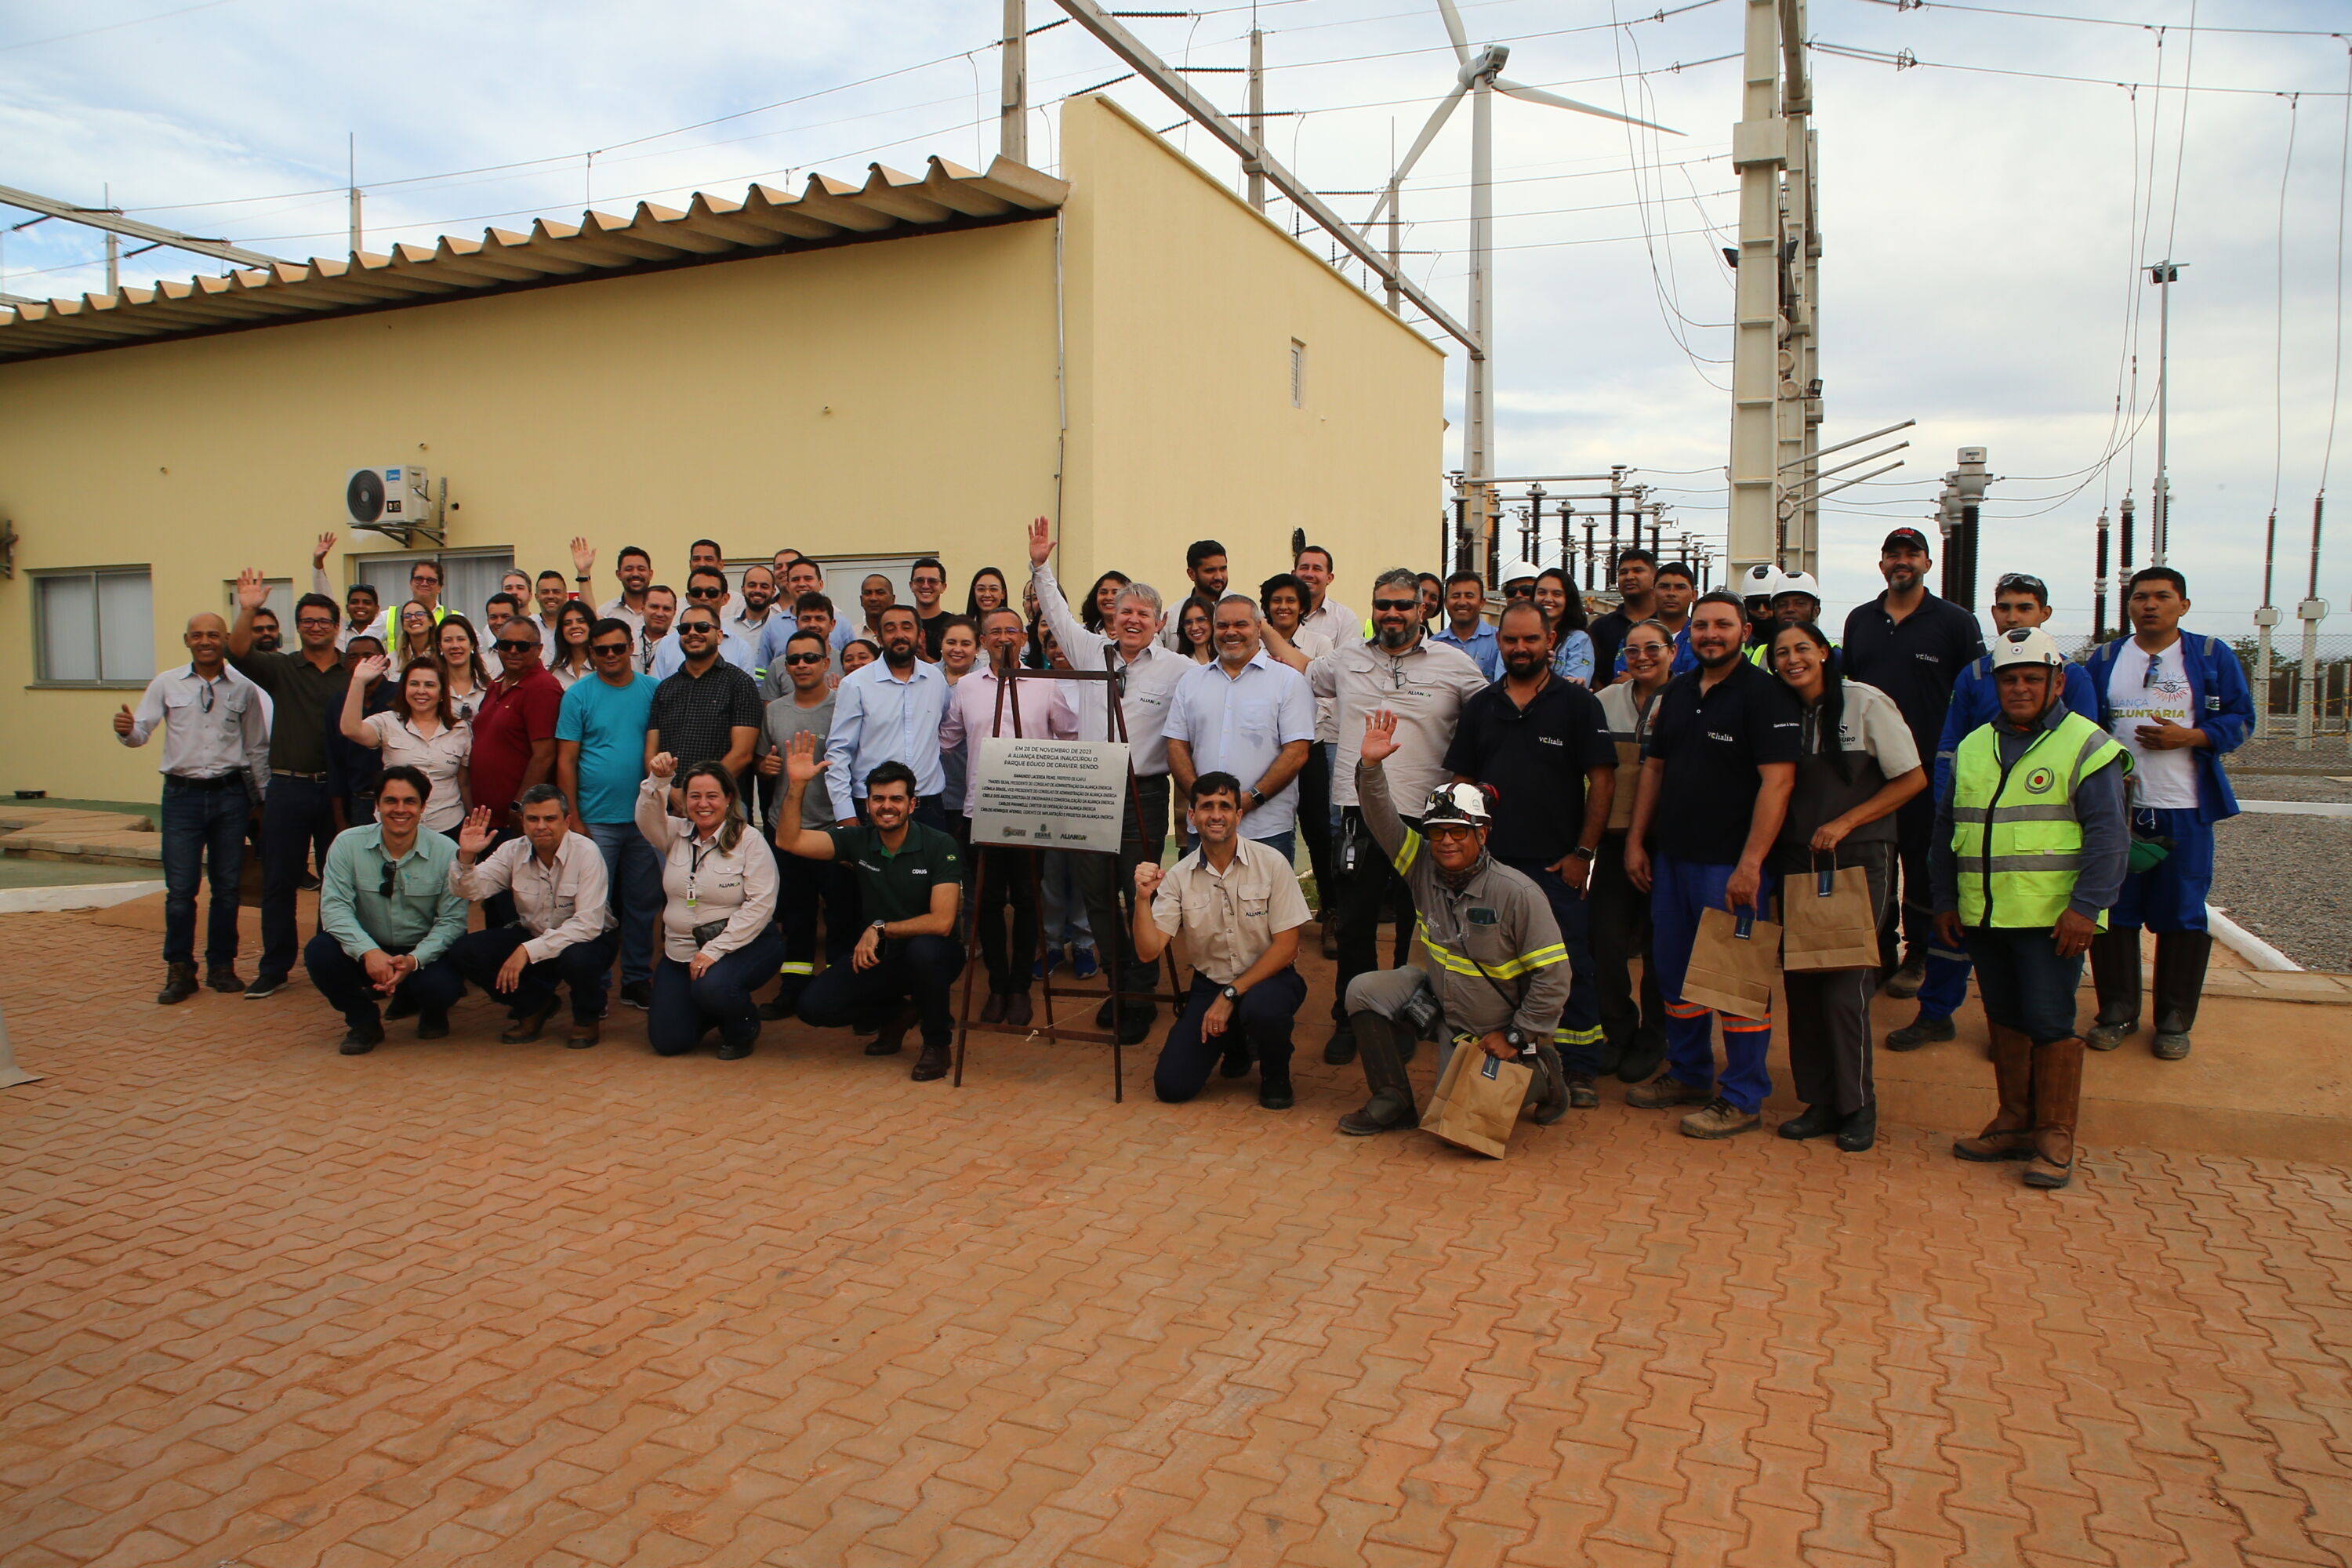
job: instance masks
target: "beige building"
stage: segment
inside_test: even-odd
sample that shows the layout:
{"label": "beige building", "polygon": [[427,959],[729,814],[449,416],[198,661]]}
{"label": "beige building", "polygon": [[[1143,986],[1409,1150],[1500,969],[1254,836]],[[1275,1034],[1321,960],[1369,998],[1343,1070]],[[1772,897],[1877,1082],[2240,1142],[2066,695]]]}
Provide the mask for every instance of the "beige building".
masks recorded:
{"label": "beige building", "polygon": [[[681,582],[688,542],[708,535],[741,563],[791,545],[826,563],[829,590],[853,611],[856,574],[941,556],[956,608],[973,569],[996,564],[1018,584],[1027,520],[1059,513],[1063,580],[1080,586],[1111,565],[1177,595],[1188,541],[1212,535],[1229,545],[1236,585],[1286,568],[1294,527],[1336,552],[1339,596],[1361,610],[1371,574],[1388,563],[1434,564],[1440,533],[1442,355],[1298,242],[1106,100],[1065,106],[1059,180],[1001,160],[983,176],[934,161],[920,180],[878,168],[863,187],[816,179],[798,196],[755,187],[741,204],[698,196],[685,214],[651,208],[463,240],[0,311],[0,512],[16,534],[0,592],[0,787],[120,801],[154,799],[157,752],[120,747],[107,720],[156,670],[178,663],[184,616],[227,605],[229,580],[248,564],[299,593],[320,531],[342,536],[326,568],[336,584],[374,582],[396,608],[409,560],[441,557],[453,605],[475,614],[505,567],[570,569],[569,539],[593,541],[601,600],[621,545],[645,545],[661,580]],[[424,468],[442,543],[353,531],[343,500],[352,469]]]}

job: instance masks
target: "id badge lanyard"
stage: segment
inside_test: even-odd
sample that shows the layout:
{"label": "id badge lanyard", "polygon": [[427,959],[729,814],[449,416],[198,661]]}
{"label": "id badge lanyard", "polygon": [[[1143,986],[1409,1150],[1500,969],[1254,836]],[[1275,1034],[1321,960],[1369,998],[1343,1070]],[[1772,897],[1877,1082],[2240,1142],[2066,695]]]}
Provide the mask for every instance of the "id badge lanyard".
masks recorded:
{"label": "id badge lanyard", "polygon": [[709,854],[716,852],[715,838],[709,846],[700,847],[689,839],[689,853],[690,860],[688,887],[686,897],[686,904],[690,912],[698,908],[697,886],[699,866]]}

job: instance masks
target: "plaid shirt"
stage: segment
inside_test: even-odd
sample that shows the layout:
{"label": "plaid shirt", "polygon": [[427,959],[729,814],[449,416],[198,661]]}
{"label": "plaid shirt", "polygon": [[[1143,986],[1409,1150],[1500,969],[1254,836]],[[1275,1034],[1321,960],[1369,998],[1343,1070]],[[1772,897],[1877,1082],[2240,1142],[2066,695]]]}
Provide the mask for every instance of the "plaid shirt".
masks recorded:
{"label": "plaid shirt", "polygon": [[652,701],[648,722],[657,738],[656,751],[671,752],[680,773],[698,763],[723,761],[731,745],[731,728],[760,729],[766,714],[753,678],[723,659],[716,659],[699,679],[684,668],[661,681]]}

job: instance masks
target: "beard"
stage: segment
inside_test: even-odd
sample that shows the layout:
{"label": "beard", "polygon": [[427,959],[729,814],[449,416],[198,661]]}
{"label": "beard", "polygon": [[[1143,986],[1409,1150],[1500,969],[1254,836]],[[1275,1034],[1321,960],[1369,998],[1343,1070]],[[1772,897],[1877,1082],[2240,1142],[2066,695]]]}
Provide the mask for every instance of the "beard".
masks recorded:
{"label": "beard", "polygon": [[1402,626],[1380,626],[1376,631],[1377,641],[1384,650],[1394,652],[1402,651],[1411,647],[1416,639],[1419,628],[1409,623]]}
{"label": "beard", "polygon": [[1520,678],[1529,678],[1548,668],[1548,662],[1540,654],[1516,652],[1504,657],[1504,668],[1507,674]]}

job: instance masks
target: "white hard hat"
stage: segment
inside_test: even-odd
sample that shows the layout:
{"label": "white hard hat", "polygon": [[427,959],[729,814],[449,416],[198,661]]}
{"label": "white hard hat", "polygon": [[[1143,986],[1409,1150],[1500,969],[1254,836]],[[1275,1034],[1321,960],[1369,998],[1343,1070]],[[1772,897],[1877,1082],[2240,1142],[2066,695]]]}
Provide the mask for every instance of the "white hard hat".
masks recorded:
{"label": "white hard hat", "polygon": [[1801,595],[1812,598],[1818,605],[1822,598],[1816,579],[1809,573],[1799,572],[1784,574],[1771,594],[1774,599],[1789,595]]}
{"label": "white hard hat", "polygon": [[1534,579],[1539,575],[1538,567],[1527,561],[1516,561],[1505,566],[1500,574],[1499,584],[1506,584],[1517,581]]}
{"label": "white hard hat", "polygon": [[1776,565],[1769,563],[1759,563],[1749,567],[1740,574],[1738,592],[1742,598],[1760,598],[1768,600],[1782,590],[1783,575]]}
{"label": "white hard hat", "polygon": [[1439,785],[1433,790],[1423,813],[1423,823],[1465,822],[1484,827],[1492,821],[1486,790],[1477,784],[1461,783]]}
{"label": "white hard hat", "polygon": [[2001,634],[1993,643],[1990,656],[1992,670],[1996,672],[2008,668],[2024,666],[2063,667],[2066,661],[2054,639],[2045,631],[2038,627],[2017,627]]}

